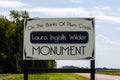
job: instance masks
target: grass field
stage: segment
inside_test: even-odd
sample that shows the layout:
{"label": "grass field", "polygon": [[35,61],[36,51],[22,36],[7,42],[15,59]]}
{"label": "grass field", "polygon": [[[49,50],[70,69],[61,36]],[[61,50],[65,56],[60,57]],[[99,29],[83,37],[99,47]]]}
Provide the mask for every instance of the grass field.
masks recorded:
{"label": "grass field", "polygon": [[[31,80],[89,80],[89,79],[79,75],[66,73],[49,73],[45,74],[29,74],[28,78],[29,77],[28,79]],[[23,74],[0,74],[0,80],[23,80]]]}
{"label": "grass field", "polygon": [[23,80],[23,74],[0,74],[0,80]]}
{"label": "grass field", "polygon": [[111,75],[120,76],[120,70],[97,70],[96,73],[100,74],[104,74]]}

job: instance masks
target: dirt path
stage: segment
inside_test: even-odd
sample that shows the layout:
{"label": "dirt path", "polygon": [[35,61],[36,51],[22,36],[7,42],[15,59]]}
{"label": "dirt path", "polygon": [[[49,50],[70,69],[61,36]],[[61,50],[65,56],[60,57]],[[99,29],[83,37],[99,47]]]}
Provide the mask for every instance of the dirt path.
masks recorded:
{"label": "dirt path", "polygon": [[[105,75],[99,74],[95,74],[95,80],[120,80],[120,76],[115,76]],[[90,78],[90,74],[84,73],[76,73],[76,74],[84,76]]]}

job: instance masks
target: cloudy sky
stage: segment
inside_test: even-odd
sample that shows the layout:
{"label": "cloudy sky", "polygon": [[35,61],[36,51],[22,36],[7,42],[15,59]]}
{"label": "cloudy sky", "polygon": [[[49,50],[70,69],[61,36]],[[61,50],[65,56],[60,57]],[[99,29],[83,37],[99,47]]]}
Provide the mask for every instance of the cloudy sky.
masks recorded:
{"label": "cloudy sky", "polygon": [[[0,14],[7,16],[8,19],[9,17],[9,11],[12,10],[26,10],[29,12],[30,16],[31,17],[36,18],[53,18],[57,17],[59,18],[63,18],[67,17],[67,18],[71,17],[75,18],[94,17],[95,19],[95,28],[96,32],[95,36],[96,42],[95,40],[96,48],[95,52],[96,54],[96,67],[103,67],[116,68],[120,68],[120,28],[120,4],[119,6],[120,0],[0,0]],[[72,61],[57,61],[58,63],[58,67],[60,67],[64,65],[73,65],[83,67],[89,67],[90,64],[88,63],[91,61],[85,61],[81,60],[75,61],[70,60]]]}

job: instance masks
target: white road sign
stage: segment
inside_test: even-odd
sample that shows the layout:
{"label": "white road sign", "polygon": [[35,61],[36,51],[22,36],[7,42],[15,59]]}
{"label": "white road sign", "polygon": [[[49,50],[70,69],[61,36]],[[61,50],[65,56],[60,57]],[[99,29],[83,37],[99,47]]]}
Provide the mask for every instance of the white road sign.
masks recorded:
{"label": "white road sign", "polygon": [[92,18],[28,18],[30,19],[26,19],[24,23],[24,41],[23,46],[24,44],[23,51],[23,59],[26,60],[77,60],[86,59],[90,60],[91,59],[95,59],[94,49],[95,45],[95,38],[94,19]]}

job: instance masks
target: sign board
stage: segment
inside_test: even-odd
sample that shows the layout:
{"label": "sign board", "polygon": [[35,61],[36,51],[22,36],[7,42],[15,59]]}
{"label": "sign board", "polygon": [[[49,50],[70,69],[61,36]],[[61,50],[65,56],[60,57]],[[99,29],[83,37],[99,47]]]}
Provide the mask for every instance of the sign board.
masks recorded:
{"label": "sign board", "polygon": [[95,38],[94,19],[92,18],[28,18],[30,19],[26,19],[24,23],[24,36],[23,59],[26,60],[75,60],[88,59],[88,60],[96,58],[95,57],[94,51],[95,43]]}

